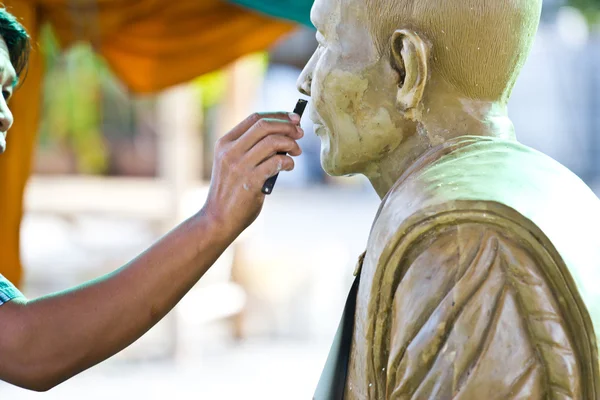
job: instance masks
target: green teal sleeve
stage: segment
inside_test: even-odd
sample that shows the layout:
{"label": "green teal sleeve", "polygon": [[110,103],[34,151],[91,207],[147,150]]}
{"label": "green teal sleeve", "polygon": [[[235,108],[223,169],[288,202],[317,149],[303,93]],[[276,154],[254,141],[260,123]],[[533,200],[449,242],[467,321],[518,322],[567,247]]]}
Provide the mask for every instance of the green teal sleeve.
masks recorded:
{"label": "green teal sleeve", "polygon": [[0,305],[4,304],[18,297],[23,297],[22,293],[11,283],[7,280],[0,274]]}

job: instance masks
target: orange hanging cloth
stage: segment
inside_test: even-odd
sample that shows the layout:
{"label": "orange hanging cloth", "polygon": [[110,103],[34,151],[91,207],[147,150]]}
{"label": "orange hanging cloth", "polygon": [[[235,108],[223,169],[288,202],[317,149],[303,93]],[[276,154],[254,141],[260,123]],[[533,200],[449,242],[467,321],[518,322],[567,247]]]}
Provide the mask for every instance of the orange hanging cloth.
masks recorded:
{"label": "orange hanging cloth", "polygon": [[103,55],[119,78],[133,91],[139,93],[153,92],[188,80],[221,67],[246,54],[265,49],[283,34],[291,30],[293,25],[251,12],[221,0],[179,0],[167,2],[163,0],[78,0],[35,0],[41,5],[42,13],[51,23],[61,43],[65,47],[78,40],[90,41],[99,53]]}
{"label": "orange hanging cloth", "polygon": [[[35,50],[31,55],[29,68],[25,82],[14,94],[10,102],[10,108],[15,119],[12,127],[7,137],[7,150],[5,154],[0,155],[0,273],[15,284],[20,284],[22,276],[22,270],[20,260],[20,226],[23,213],[23,195],[26,183],[31,173],[31,166],[36,143],[36,136],[40,114],[40,97],[43,71],[41,56]],[[3,1],[11,12],[18,17],[35,41],[38,35],[39,27],[39,15],[35,7],[25,2],[9,0]]]}
{"label": "orange hanging cloth", "polygon": [[[152,93],[192,79],[198,76],[222,67],[246,54],[265,49],[280,37],[293,29],[294,25],[251,12],[220,0],[177,0],[169,2],[162,0],[4,0],[6,7],[22,21],[36,44],[41,23],[46,21],[50,22],[62,46],[66,47],[78,41],[88,41],[105,58],[117,76],[133,93]],[[43,70],[41,57],[34,51],[25,84],[15,93],[10,105],[14,115],[15,122],[8,136],[8,150],[0,159],[0,273],[17,285],[21,283],[22,271],[20,260],[19,232],[23,209],[23,195],[26,183],[30,175],[40,114],[40,92]]]}

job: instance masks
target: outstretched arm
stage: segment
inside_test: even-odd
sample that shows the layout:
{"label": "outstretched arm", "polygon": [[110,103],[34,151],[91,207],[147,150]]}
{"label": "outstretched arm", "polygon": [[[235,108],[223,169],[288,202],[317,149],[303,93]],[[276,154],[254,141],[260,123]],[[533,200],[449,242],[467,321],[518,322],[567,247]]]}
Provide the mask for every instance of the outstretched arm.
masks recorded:
{"label": "outstretched arm", "polygon": [[113,273],[68,291],[29,301],[18,298],[0,307],[0,379],[28,389],[41,391],[49,389],[120,351],[135,341],[169,312],[203,275],[230,244],[259,215],[264,199],[261,189],[264,181],[281,170],[292,170],[293,160],[276,152],[287,152],[294,156],[301,154],[296,142],[303,134],[298,127],[299,117],[281,113],[267,115],[253,115],[220,140],[217,146],[210,192],[204,208],[197,214],[181,224],[148,250],[126,265]]}

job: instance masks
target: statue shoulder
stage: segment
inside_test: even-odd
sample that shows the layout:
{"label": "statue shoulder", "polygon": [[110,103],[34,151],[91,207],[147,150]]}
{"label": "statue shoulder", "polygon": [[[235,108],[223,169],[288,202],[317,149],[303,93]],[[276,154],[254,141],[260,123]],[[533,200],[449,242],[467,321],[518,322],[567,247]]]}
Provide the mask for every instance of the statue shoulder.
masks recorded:
{"label": "statue shoulder", "polygon": [[[478,226],[482,229],[490,228],[500,233],[504,232],[513,237],[525,234],[536,226],[519,212],[504,204],[489,200],[440,200],[433,202],[428,198],[422,200],[422,192],[407,196],[405,192],[399,191],[390,194],[381,208],[371,230],[369,249],[381,253],[389,252],[393,248],[397,247],[399,241],[419,241],[425,237],[430,238],[440,234],[444,231],[444,227],[452,226],[457,229],[463,226]],[[514,229],[517,225],[523,229]],[[420,231],[424,235],[415,235]]]}
{"label": "statue shoulder", "polygon": [[[596,398],[598,387],[597,352],[594,333],[586,309],[569,279],[568,270],[538,229],[515,211],[501,204],[486,202],[454,202],[423,210],[408,218],[394,230],[378,258],[374,281],[379,283],[371,304],[391,310],[386,320],[372,322],[388,332],[374,332],[381,337],[389,337],[391,350],[388,377],[395,377],[388,384],[396,394],[426,398],[435,397],[432,388],[457,383],[450,378],[444,379],[444,371],[453,370],[459,376],[463,398],[480,398],[479,390],[497,374],[507,377],[505,386],[498,386],[507,396],[516,389],[510,383],[532,387],[540,393],[568,394],[573,398]],[[423,392],[416,393],[414,388],[423,388]]]}
{"label": "statue shoulder", "polygon": [[[517,144],[478,140],[435,159],[401,178],[385,199],[372,229],[361,275],[357,313],[374,353],[370,355],[376,366],[371,374],[396,397],[436,398],[436,387],[457,392],[461,384],[461,398],[481,398],[486,396],[476,388],[487,388],[496,375],[507,378],[498,387],[497,398],[508,398],[522,388],[532,388],[523,398],[542,398],[535,393],[551,393],[558,397],[596,399],[600,394],[600,377],[597,345],[591,318],[578,284],[598,281],[589,278],[597,268],[598,237],[590,234],[598,224],[600,204],[592,192],[566,169],[544,156]],[[572,270],[587,278],[575,280]]]}

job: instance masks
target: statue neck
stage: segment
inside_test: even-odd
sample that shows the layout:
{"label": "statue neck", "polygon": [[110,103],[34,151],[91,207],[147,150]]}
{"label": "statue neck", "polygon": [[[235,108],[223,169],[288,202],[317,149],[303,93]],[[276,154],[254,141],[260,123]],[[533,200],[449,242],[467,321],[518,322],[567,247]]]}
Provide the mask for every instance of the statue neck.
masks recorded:
{"label": "statue neck", "polygon": [[443,96],[437,96],[435,101],[427,101],[417,117],[415,134],[406,138],[399,147],[382,159],[372,164],[365,174],[380,197],[383,198],[404,172],[427,151],[448,141],[461,136],[476,136],[495,137],[510,140],[516,140],[513,125],[508,117],[506,105],[492,102],[486,102],[454,97]]}

